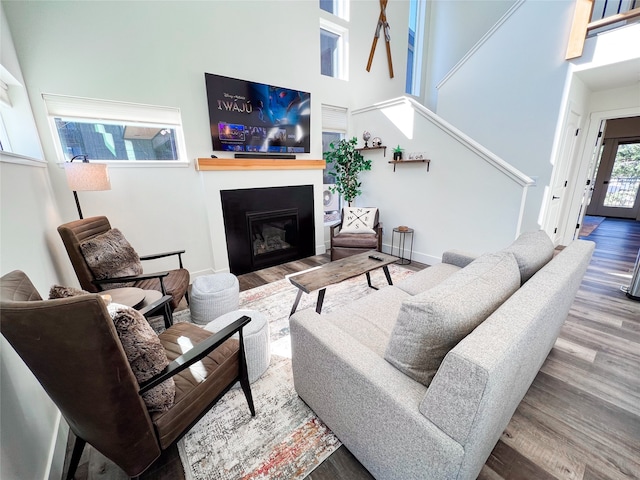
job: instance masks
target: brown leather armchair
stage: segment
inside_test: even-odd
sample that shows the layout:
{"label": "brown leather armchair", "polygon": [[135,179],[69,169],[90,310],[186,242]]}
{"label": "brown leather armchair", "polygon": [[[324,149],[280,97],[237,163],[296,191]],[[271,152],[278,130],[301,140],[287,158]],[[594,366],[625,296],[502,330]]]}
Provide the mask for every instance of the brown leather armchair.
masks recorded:
{"label": "brown leather armchair", "polygon": [[372,250],[381,251],[383,228],[382,224],[379,220],[379,211],[376,209],[373,231],[374,229],[375,233],[353,233],[343,232],[342,229],[344,218],[344,208],[341,213],[341,218],[340,222],[330,227],[330,237],[331,261]]}
{"label": "brown leather armchair", "polygon": [[[94,238],[111,230],[111,226],[107,218],[103,216],[97,216],[74,221],[61,225],[57,229],[61,237],[81,286],[86,291],[96,293],[103,290],[112,288],[109,284],[115,283],[113,278],[96,279],[95,275],[87,263],[81,249],[81,243]],[[171,295],[172,299],[170,303],[171,310],[175,309],[183,297],[188,301],[189,272],[183,268],[181,255],[186,251],[182,250],[151,255],[139,256],[141,261],[150,260],[170,256],[178,256],[179,269],[162,272],[123,277],[119,277],[118,280],[132,282],[132,286],[147,290],[156,290],[161,291],[163,295]]]}
{"label": "brown leather armchair", "polygon": [[[150,466],[162,452],[179,439],[239,380],[253,416],[255,412],[248,378],[244,352],[242,328],[250,319],[244,316],[226,328],[213,334],[191,323],[176,323],[158,336],[171,363],[159,374],[140,384],[136,380],[105,304],[97,293],[53,300],[43,300],[27,276],[22,271],[14,271],[0,278],[0,325],[2,333],[38,380],[64,417],[77,438],[66,478],[72,479],[85,445],[90,444],[131,476],[138,476]],[[175,379],[175,401],[168,411],[149,413],[140,395],[168,378]],[[198,361],[207,371],[204,380],[192,376],[188,367]],[[185,336],[195,346],[184,355],[177,340],[184,344]],[[239,331],[239,341],[229,337]]]}

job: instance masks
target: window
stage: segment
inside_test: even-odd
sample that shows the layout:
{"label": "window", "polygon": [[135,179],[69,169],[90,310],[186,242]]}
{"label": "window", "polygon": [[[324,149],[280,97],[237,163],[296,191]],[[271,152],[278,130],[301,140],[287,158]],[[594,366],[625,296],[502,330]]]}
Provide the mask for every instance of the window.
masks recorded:
{"label": "window", "polygon": [[426,2],[418,0],[410,0],[407,65],[406,82],[405,90],[408,95],[420,96],[422,69],[423,45],[425,18],[426,14],[425,10]]}
{"label": "window", "polygon": [[349,4],[348,0],[319,0],[320,9],[348,21],[349,20],[348,9]]}
{"label": "window", "polygon": [[91,160],[122,162],[155,162],[166,163],[187,162],[182,131],[180,112],[177,108],[154,106],[102,100],[43,94],[47,109],[54,139],[61,162],[70,160],[74,155],[86,155]]}
{"label": "window", "polygon": [[321,19],[320,37],[321,55],[321,74],[327,76],[347,80],[347,68],[348,62],[347,55],[348,33],[346,29]]}
{"label": "window", "polygon": [[[322,151],[325,152],[329,151],[331,142],[335,143],[345,138],[347,131],[347,108],[326,105],[322,105]],[[323,183],[328,184],[333,183],[333,177],[327,174],[328,170],[324,171]]]}

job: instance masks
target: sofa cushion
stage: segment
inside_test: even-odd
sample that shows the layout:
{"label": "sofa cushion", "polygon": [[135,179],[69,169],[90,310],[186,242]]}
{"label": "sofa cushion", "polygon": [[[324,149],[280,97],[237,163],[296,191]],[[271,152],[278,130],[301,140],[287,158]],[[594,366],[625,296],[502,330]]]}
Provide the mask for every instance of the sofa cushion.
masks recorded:
{"label": "sofa cushion", "polygon": [[396,284],[397,287],[411,295],[417,295],[437,285],[461,269],[458,266],[445,263],[440,263],[417,272]]}
{"label": "sofa cushion", "polygon": [[418,382],[428,386],[447,352],[493,312],[520,287],[520,274],[516,260],[512,254],[504,252],[483,255],[439,284],[422,293],[404,301],[385,353],[385,359],[401,371]]}
{"label": "sofa cushion", "polygon": [[502,251],[509,252],[513,254],[518,264],[521,275],[521,284],[523,284],[528,280],[541,268],[545,265],[553,258],[554,246],[548,235],[542,230],[522,233],[512,244]]}
{"label": "sofa cushion", "polygon": [[[139,256],[123,235],[118,229],[113,229],[85,241],[80,244],[80,249],[88,265],[96,279],[114,278],[119,277],[139,275],[143,273],[143,268]],[[132,286],[133,282],[126,283],[117,283],[109,284],[109,288],[115,288],[127,286]]]}
{"label": "sofa cushion", "polygon": [[384,286],[383,288],[350,303],[339,307],[334,310],[327,309],[328,314],[323,310],[322,315],[326,321],[334,325],[383,358],[388,342],[403,301],[409,298],[409,294],[394,286]]}

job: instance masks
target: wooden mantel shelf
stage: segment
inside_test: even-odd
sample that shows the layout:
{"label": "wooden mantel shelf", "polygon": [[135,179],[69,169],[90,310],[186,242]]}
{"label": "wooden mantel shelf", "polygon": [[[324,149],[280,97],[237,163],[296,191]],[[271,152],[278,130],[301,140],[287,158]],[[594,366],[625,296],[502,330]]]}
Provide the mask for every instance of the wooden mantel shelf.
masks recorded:
{"label": "wooden mantel shelf", "polygon": [[303,159],[299,160],[273,159],[246,159],[224,158],[196,158],[196,169],[199,171],[216,171],[225,170],[229,171],[238,170],[296,170],[325,169],[326,164],[325,160],[309,160]]}

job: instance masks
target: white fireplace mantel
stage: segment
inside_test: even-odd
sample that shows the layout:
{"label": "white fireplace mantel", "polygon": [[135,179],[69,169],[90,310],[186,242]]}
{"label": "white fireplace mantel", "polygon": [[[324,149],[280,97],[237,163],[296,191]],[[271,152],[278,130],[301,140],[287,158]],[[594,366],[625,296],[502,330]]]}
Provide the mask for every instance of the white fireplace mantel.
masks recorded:
{"label": "white fireplace mantel", "polygon": [[[195,166],[201,179],[204,195],[207,200],[205,204],[213,265],[213,272],[229,272],[229,264],[220,192],[224,190],[302,185],[313,185],[315,237],[316,254],[326,253],[323,210],[323,171],[325,167],[325,160],[251,159],[217,158],[197,158]],[[194,277],[210,272],[197,272]]]}

